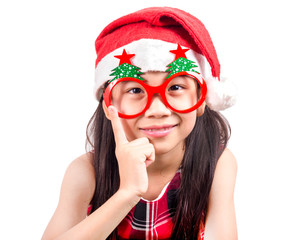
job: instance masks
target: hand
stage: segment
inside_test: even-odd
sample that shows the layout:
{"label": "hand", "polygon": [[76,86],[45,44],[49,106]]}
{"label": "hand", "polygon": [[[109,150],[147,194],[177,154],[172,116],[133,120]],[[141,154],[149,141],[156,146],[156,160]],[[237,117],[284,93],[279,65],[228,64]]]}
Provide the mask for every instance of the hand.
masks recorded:
{"label": "hand", "polygon": [[108,109],[111,122],[114,134],[115,139],[116,147],[115,153],[117,158],[119,168],[120,182],[120,189],[132,192],[140,197],[147,191],[148,187],[148,177],[146,168],[155,160],[155,150],[153,145],[149,141],[146,137],[136,139],[130,142],[127,139],[121,122],[117,111],[115,107],[111,106]]}

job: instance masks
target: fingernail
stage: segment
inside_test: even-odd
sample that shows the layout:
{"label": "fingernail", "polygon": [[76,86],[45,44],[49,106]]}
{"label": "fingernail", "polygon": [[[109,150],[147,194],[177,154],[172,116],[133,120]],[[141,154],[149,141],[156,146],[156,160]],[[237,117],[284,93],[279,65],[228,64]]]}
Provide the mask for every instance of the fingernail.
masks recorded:
{"label": "fingernail", "polygon": [[112,106],[110,106],[109,105],[108,110],[110,114],[114,114],[114,110]]}

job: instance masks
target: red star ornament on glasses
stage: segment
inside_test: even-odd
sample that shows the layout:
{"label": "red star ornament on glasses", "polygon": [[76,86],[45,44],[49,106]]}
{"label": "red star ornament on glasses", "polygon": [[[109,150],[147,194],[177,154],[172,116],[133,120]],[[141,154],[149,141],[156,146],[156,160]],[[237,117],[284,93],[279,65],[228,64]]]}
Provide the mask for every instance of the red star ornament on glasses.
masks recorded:
{"label": "red star ornament on glasses", "polygon": [[190,49],[182,49],[179,43],[178,46],[176,50],[170,50],[171,53],[175,54],[175,59],[173,60],[177,60],[177,59],[182,57],[183,58],[187,58],[185,54],[185,52],[186,52]]}
{"label": "red star ornament on glasses", "polygon": [[117,55],[113,57],[115,57],[119,59],[120,59],[119,66],[125,63],[130,64],[131,64],[131,60],[130,59],[136,55],[134,54],[127,54],[126,50],[124,48],[122,55]]}

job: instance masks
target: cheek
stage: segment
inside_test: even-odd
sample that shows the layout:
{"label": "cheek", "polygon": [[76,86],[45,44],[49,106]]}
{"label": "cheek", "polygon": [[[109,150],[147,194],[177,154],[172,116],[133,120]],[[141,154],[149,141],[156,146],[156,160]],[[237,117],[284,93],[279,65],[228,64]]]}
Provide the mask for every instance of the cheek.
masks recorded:
{"label": "cheek", "polygon": [[196,113],[196,111],[190,113],[184,114],[183,119],[183,123],[184,121],[183,127],[185,131],[187,134],[188,135],[193,129],[195,125],[197,116]]}

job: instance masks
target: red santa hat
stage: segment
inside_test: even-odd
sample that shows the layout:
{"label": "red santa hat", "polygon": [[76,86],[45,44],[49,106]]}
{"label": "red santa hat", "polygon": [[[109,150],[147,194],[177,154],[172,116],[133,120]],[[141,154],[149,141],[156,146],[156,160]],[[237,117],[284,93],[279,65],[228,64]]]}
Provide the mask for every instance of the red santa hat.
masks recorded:
{"label": "red santa hat", "polygon": [[206,81],[208,90],[207,94],[206,103],[210,108],[217,111],[226,109],[235,103],[235,89],[233,85],[220,77],[220,66],[216,52],[209,34],[204,25],[198,19],[186,12],[175,8],[163,7],[153,7],[144,9],[120,18],[114,21],[105,28],[97,38],[95,44],[97,55],[95,73],[95,93],[97,98],[101,96],[103,84],[112,78],[112,70],[119,65],[119,59],[113,56],[122,55],[124,48],[128,54],[136,54],[130,60],[134,66],[140,67],[142,72],[153,71],[167,71],[168,65],[174,60],[175,56],[171,51],[176,49],[178,44],[185,48],[190,49],[186,54],[187,59],[194,61],[198,67],[194,69],[199,72]]}

